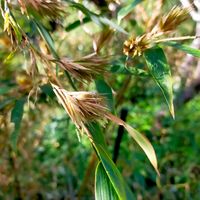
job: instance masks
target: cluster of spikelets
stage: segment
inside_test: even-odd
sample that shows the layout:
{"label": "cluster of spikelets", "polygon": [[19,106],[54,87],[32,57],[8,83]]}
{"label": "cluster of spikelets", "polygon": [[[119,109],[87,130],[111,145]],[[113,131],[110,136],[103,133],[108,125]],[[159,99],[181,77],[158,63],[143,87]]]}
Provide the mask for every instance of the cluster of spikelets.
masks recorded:
{"label": "cluster of spikelets", "polygon": [[141,56],[145,50],[152,47],[158,42],[160,38],[176,30],[177,26],[178,26],[183,22],[188,19],[188,17],[189,9],[180,7],[174,6],[169,12],[168,14],[161,17],[160,18],[156,24],[149,32],[137,37],[132,37],[125,41],[124,43],[124,47],[123,51],[125,55],[132,57],[139,56]]}
{"label": "cluster of spikelets", "polygon": [[101,121],[103,120],[108,112],[108,109],[105,102],[105,98],[99,94],[95,92],[87,92],[83,91],[75,92],[69,92],[64,89],[61,88],[54,84],[52,84],[53,89],[59,101],[62,105],[72,120],[73,122],[79,130],[82,130],[85,124],[89,123],[87,122]]}
{"label": "cluster of spikelets", "polygon": [[98,56],[94,55],[88,57],[84,57],[78,60],[71,60],[67,58],[62,58],[53,62],[56,62],[62,68],[71,74],[75,79],[83,82],[86,81],[90,82],[91,81],[97,76],[99,75],[103,75],[106,71],[106,67],[105,69],[106,64],[108,64],[108,59],[106,58],[102,58]]}
{"label": "cluster of spikelets", "polygon": [[64,12],[63,8],[63,4],[58,0],[18,0],[19,3],[22,11],[22,13],[26,13],[27,15],[27,10],[29,9],[35,11],[41,15],[43,16],[47,16],[51,18],[56,18],[60,16],[62,12]]}

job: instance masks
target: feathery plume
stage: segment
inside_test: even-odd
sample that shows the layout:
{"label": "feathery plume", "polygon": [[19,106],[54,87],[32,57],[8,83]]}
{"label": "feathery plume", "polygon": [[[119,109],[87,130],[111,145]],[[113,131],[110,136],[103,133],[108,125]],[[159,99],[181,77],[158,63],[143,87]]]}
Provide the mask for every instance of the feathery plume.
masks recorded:
{"label": "feathery plume", "polygon": [[[149,48],[150,48],[155,45],[160,38],[161,37],[176,30],[177,26],[178,26],[188,18],[189,9],[180,7],[174,6],[169,12],[168,14],[160,18],[154,27],[150,30],[151,31],[142,35],[143,36],[133,37],[133,36],[124,42],[124,44],[123,51],[125,55],[133,57],[137,56],[141,56],[144,51]],[[190,38],[191,40],[191,37],[187,37]],[[167,41],[167,39],[164,40]]]}
{"label": "feathery plume", "polygon": [[81,81],[85,80],[89,82],[93,80],[97,75],[103,74],[106,70],[106,64],[108,63],[108,59],[101,58],[96,56],[90,56],[77,60],[71,60],[67,58],[62,58],[59,60],[51,60],[54,62],[58,63],[62,68],[68,72],[76,79],[80,81]]}
{"label": "feathery plume", "polygon": [[64,11],[63,8],[63,4],[58,0],[18,0],[19,3],[21,7],[22,13],[28,13],[27,11],[28,9],[33,10],[34,10],[42,16],[47,16],[54,19],[55,18],[60,17],[61,13],[65,12]]}
{"label": "feathery plume", "polygon": [[87,92],[83,91],[79,92],[69,92],[61,88],[56,85],[52,84],[53,89],[57,97],[71,119],[76,126],[79,130],[82,130],[87,123],[90,122],[96,121],[100,121],[104,119],[106,114],[108,111],[108,109],[105,102],[105,98],[99,94],[95,92]]}

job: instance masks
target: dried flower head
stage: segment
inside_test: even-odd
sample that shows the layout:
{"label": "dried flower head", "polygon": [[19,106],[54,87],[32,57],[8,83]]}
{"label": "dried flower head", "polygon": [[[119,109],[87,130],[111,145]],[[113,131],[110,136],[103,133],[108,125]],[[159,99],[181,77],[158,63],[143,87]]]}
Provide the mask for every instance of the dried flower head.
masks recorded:
{"label": "dried flower head", "polygon": [[95,92],[69,92],[61,88],[56,85],[52,84],[53,89],[57,97],[69,116],[77,127],[78,129],[82,129],[85,124],[89,122],[97,121],[102,120],[104,119],[107,112],[108,112],[108,108],[106,106],[104,97],[100,95]]}
{"label": "dried flower head", "polygon": [[63,4],[58,0],[18,0],[19,3],[21,7],[21,9],[23,13],[27,13],[28,8],[29,9],[34,10],[38,13],[43,16],[47,16],[51,18],[56,18],[60,16],[62,12],[64,12],[63,8]]}
{"label": "dried flower head", "polygon": [[129,56],[133,57],[137,56],[141,56],[144,51],[149,48],[150,48],[151,44],[150,46],[151,41],[148,35],[149,34],[145,34],[141,36],[134,38],[136,37],[132,37],[124,42],[124,46],[123,51],[126,56]]}
{"label": "dried flower head", "polygon": [[[169,32],[174,31],[177,27],[178,26],[183,22],[188,19],[189,15],[189,10],[188,8],[184,8],[176,6],[174,6],[169,12],[168,14],[160,18],[160,19],[157,24],[157,25],[154,30],[152,30],[153,33],[154,31],[158,32]],[[157,30],[155,30],[156,28]]]}
{"label": "dried flower head", "polygon": [[[155,44],[160,41],[159,38],[166,34],[167,34],[173,31],[183,22],[188,18],[188,15],[189,9],[175,6],[170,10],[168,14],[160,18],[160,19],[152,29],[150,32],[146,33],[141,36],[136,37],[132,37],[124,42],[124,46],[123,51],[125,55],[134,57],[135,56],[140,56],[146,49],[150,48]],[[167,40],[168,39],[164,40],[167,41]]]}
{"label": "dried flower head", "polygon": [[106,71],[105,67],[108,62],[108,60],[103,58],[100,58],[96,56],[91,56],[93,57],[85,57],[79,60],[70,60],[66,58],[63,58],[57,61],[54,62],[56,62],[65,70],[69,72],[74,78],[80,81],[86,80],[87,81],[92,81],[94,77],[100,74],[102,74]]}

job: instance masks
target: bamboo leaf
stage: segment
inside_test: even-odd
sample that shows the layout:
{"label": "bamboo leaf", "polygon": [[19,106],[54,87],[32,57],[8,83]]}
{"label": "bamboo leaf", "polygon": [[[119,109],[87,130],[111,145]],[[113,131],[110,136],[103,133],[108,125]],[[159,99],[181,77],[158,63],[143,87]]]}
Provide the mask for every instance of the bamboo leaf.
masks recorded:
{"label": "bamboo leaf", "polygon": [[88,129],[92,136],[93,140],[93,142],[92,143],[96,151],[98,156],[107,175],[111,183],[119,198],[120,199],[124,200],[135,199],[132,193],[129,188],[126,184],[122,176],[110,157],[102,132],[100,128],[97,124],[90,124],[88,127]]}
{"label": "bamboo leaf", "polygon": [[100,144],[96,143],[95,142],[94,146],[101,161],[106,173],[109,178],[119,198],[120,199],[124,200],[135,199],[133,195],[128,187],[124,181],[124,180],[122,176],[117,168],[106,151]]}
{"label": "bamboo leaf", "polygon": [[175,115],[174,112],[173,97],[172,80],[170,69],[170,67],[168,63],[164,53],[162,49],[158,47],[156,48],[152,48],[145,51],[144,55],[149,71],[153,78],[160,88],[163,94],[167,104],[169,108],[169,110],[173,118],[174,118]]}
{"label": "bamboo leaf", "polygon": [[71,6],[81,11],[95,23],[100,26],[103,25],[101,24],[106,25],[118,31],[119,32],[126,34],[128,34],[124,29],[111,20],[106,17],[95,14],[97,13],[92,12],[84,6],[82,4],[73,2],[69,2]]}
{"label": "bamboo leaf", "polygon": [[164,45],[171,46],[182,51],[192,55],[196,57],[200,58],[200,50],[198,49],[193,48],[187,45],[178,43],[176,42],[167,42],[163,43]]}
{"label": "bamboo leaf", "polygon": [[118,124],[119,125],[124,126],[124,127],[133,138],[136,142],[143,150],[151,163],[158,175],[159,175],[158,167],[157,164],[157,160],[155,152],[153,147],[147,138],[140,133],[136,130],[124,122],[124,121],[117,117],[111,114],[108,114],[107,117],[108,118],[112,121]]}
{"label": "bamboo leaf", "polygon": [[117,15],[118,23],[119,24],[123,18],[129,14],[135,7],[135,6],[143,1],[144,0],[134,0],[133,2],[126,6],[120,9]]}
{"label": "bamboo leaf", "polygon": [[52,38],[48,31],[45,29],[41,23],[35,20],[33,20],[33,23],[36,27],[38,31],[46,43],[52,53],[55,58],[58,58],[58,56],[54,46],[54,43]]}
{"label": "bamboo leaf", "polygon": [[16,148],[16,146],[19,135],[21,123],[24,111],[24,106],[25,102],[26,102],[24,98],[17,100],[11,114],[11,123],[12,121],[15,125],[14,131],[12,132],[11,136],[10,140],[11,138],[11,144],[14,149]]}
{"label": "bamboo leaf", "polygon": [[85,17],[85,19],[84,17],[82,21],[78,20],[77,20],[74,22],[68,25],[65,29],[65,30],[69,32],[70,31],[71,31],[76,28],[78,28],[78,27],[91,21],[92,20],[88,17]]}
{"label": "bamboo leaf", "polygon": [[97,165],[97,166],[95,174],[95,200],[119,200],[119,199],[109,179],[101,162]]}

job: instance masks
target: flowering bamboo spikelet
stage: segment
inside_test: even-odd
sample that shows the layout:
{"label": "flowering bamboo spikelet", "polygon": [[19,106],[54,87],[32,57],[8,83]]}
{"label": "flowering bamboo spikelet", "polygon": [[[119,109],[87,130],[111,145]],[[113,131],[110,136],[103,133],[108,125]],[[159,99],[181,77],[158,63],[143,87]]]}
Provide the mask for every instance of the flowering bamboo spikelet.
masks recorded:
{"label": "flowering bamboo spikelet", "polygon": [[57,97],[74,123],[78,129],[82,130],[82,129],[86,123],[94,121],[99,121],[104,119],[107,112],[108,112],[108,108],[106,106],[104,97],[100,95],[95,92],[69,92],[53,84],[52,85],[53,89]]}
{"label": "flowering bamboo spikelet", "polygon": [[93,139],[91,134],[86,125],[91,122],[100,121],[110,120],[119,125],[123,126],[135,140],[145,153],[158,174],[159,172],[157,166],[157,160],[155,152],[150,142],[145,137],[123,121],[119,118],[111,114],[106,106],[104,97],[94,92],[69,92],[57,86],[58,85],[51,84],[56,95],[58,99],[75,125],[76,125],[77,129],[85,132],[91,141],[93,143]]}
{"label": "flowering bamboo spikelet", "polygon": [[176,30],[177,26],[178,26],[188,18],[189,9],[175,6],[170,10],[168,14],[160,18],[160,19],[150,32],[146,33],[141,36],[136,37],[132,37],[125,41],[123,51],[125,55],[134,57],[137,56],[141,56],[144,51],[149,48],[150,48],[156,44],[157,40],[164,35]]}
{"label": "flowering bamboo spikelet", "polygon": [[184,8],[176,6],[174,6],[166,16],[162,17],[161,18],[157,24],[157,28],[155,27],[156,28],[152,30],[152,33],[154,33],[154,30],[159,33],[160,32],[164,32],[162,33],[174,31],[177,27],[178,26],[183,22],[188,19],[189,15],[189,10],[188,8]]}
{"label": "flowering bamboo spikelet", "polygon": [[144,34],[144,35],[136,37],[137,38],[133,37],[132,37],[124,42],[124,46],[123,51],[126,56],[130,56],[134,57],[137,56],[141,56],[144,51],[149,48],[150,48],[151,41],[149,37],[148,39],[148,34]]}
{"label": "flowering bamboo spikelet", "polygon": [[105,67],[108,62],[108,60],[106,59],[102,59],[98,57],[94,56],[90,57],[86,57],[79,60],[77,60],[73,61],[66,58],[61,58],[60,60],[56,61],[62,68],[68,72],[76,79],[80,81],[86,80],[87,81],[92,81],[95,76],[101,74],[102,74],[106,71]]}
{"label": "flowering bamboo spikelet", "polygon": [[59,17],[62,12],[64,12],[62,2],[58,0],[18,0],[19,3],[21,7],[21,9],[23,13],[27,13],[27,9],[31,9],[37,11],[40,15],[45,16],[47,16],[51,18],[55,18]]}

